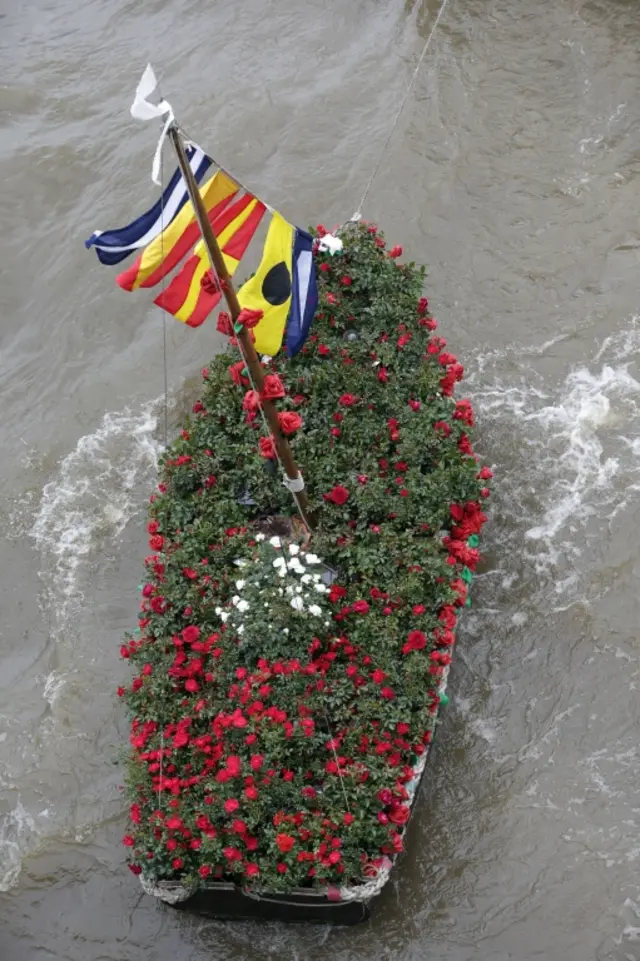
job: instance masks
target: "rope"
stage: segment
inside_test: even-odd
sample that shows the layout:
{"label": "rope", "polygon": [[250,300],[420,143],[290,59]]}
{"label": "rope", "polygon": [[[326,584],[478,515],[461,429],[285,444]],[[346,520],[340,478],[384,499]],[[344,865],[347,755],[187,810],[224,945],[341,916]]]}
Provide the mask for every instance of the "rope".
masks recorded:
{"label": "rope", "polygon": [[448,4],[448,0],[443,0],[432,28],[426,41],[417,64],[398,109],[391,129],[381,151],[377,162],[366,186],[359,205],[351,220],[356,221],[361,219],[363,207],[368,194],[378,172],[384,155],[390,143],[411,90],[419,72],[423,61],[441,19]]}
{"label": "rope", "polygon": [[[162,313],[163,325],[163,360],[164,382],[164,448],[167,449],[168,445],[168,371],[167,348],[167,322],[166,313],[163,309]],[[161,203],[161,231],[160,235],[161,253],[161,262],[164,262],[164,231],[165,227],[164,220],[164,155],[161,147],[160,157]],[[166,285],[166,275],[163,275],[162,282],[162,293],[164,296]]]}

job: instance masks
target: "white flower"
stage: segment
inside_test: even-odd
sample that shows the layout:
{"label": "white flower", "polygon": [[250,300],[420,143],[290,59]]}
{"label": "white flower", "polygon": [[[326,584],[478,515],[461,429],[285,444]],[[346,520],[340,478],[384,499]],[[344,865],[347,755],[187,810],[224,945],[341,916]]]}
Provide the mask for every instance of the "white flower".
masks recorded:
{"label": "white flower", "polygon": [[321,593],[325,593],[327,592],[327,588],[321,583],[316,583],[315,585],[314,583],[314,588],[317,592]]}
{"label": "white flower", "polygon": [[288,585],[287,585],[285,589],[285,593],[288,595],[293,594],[294,590],[294,586],[290,584]]}
{"label": "white flower", "polygon": [[237,605],[240,600],[240,598],[238,595],[234,595],[232,599],[232,603],[235,607]]}
{"label": "white flower", "polygon": [[309,613],[315,616],[321,616],[322,612],[322,609],[317,605],[310,605],[308,609]]}
{"label": "white flower", "polygon": [[278,592],[281,597],[284,593],[284,590],[282,588],[278,588]]}
{"label": "white flower", "polygon": [[255,536],[255,540],[260,542],[264,540],[265,540],[265,536],[263,533],[259,533]]}
{"label": "white flower", "polygon": [[307,554],[305,558],[308,564],[316,564],[320,563],[320,559],[317,555],[310,553],[308,554]]}
{"label": "white flower", "polygon": [[268,608],[269,606],[268,602],[265,602],[264,605],[265,608]]}
{"label": "white flower", "polygon": [[276,536],[275,536],[271,538],[270,537],[269,542],[273,547],[278,548],[281,546],[281,541],[280,537]]}
{"label": "white flower", "polygon": [[290,603],[293,609],[299,611],[303,610],[304,605],[302,598],[296,596],[291,599]]}
{"label": "white flower", "polygon": [[223,623],[225,623],[229,617],[229,613],[227,612],[222,612],[219,616]]}
{"label": "white flower", "polygon": [[237,608],[240,613],[242,613],[246,612],[249,608],[250,607],[249,603],[245,600],[240,600],[237,605]]}
{"label": "white flower", "polygon": [[222,608],[218,607],[216,607],[215,610],[215,614],[219,616],[222,614]]}
{"label": "white flower", "polygon": [[241,635],[244,631],[244,625],[240,625],[237,629],[237,633]]}
{"label": "white flower", "polygon": [[273,567],[277,569],[281,567],[286,567],[286,562],[284,558],[282,557],[277,557],[273,562]]}
{"label": "white flower", "polygon": [[295,573],[303,576],[305,572],[305,568],[294,560],[294,561],[290,562],[289,570]]}
{"label": "white flower", "polygon": [[310,583],[312,579],[311,575],[307,574],[304,574],[301,578],[302,583],[306,584]]}
{"label": "white flower", "polygon": [[234,564],[239,567],[243,567],[247,565],[247,561],[243,559],[234,559]]}
{"label": "white flower", "polygon": [[287,635],[289,634],[289,630],[288,628],[284,628],[283,631],[283,633]]}
{"label": "white flower", "polygon": [[294,544],[290,544],[289,546],[289,550],[290,554],[296,556],[294,555],[298,554],[300,549],[298,545]]}
{"label": "white flower", "polygon": [[244,587],[246,582],[243,580],[237,580],[236,583],[236,587],[239,591],[240,590]]}

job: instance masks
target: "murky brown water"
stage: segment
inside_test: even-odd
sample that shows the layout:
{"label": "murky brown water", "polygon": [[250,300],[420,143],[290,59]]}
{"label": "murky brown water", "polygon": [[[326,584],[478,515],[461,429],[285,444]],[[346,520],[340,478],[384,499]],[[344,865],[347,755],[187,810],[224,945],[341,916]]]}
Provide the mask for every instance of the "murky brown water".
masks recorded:
{"label": "murky brown water", "polygon": [[[640,243],[640,7],[637,0],[451,0],[364,212],[431,269],[430,298],[451,346],[465,361],[481,420],[479,446],[497,466],[498,482],[488,546],[489,566],[464,625],[448,709],[411,831],[412,846],[367,927],[343,930],[204,923],[171,912],[143,896],[123,863],[119,752],[127,730],[113,693],[126,670],[118,658],[120,634],[134,622],[145,545],[142,510],[162,433],[162,320],[145,295],[125,295],[81,244],[92,230],[123,223],[152,196],[149,174],[155,134],[127,115],[133,89],[149,58],[182,121],[203,146],[299,223],[344,221],[355,209],[438,6],[400,0],[258,1],[152,0],[0,0],[0,217],[0,426],[3,540],[0,544],[0,955],[3,961],[258,961],[263,958],[410,961],[636,961],[640,960],[639,792],[638,785],[640,381],[637,368]],[[172,419],[184,405],[184,388],[219,342],[209,325],[192,332],[169,320],[167,330]]]}

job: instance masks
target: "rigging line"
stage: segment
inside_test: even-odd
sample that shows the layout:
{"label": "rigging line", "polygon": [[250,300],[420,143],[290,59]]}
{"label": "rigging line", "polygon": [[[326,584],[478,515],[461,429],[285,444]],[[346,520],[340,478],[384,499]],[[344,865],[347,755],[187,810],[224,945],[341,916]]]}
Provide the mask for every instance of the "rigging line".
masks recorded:
{"label": "rigging line", "polygon": [[[162,310],[163,322],[163,357],[164,379],[164,446],[166,451],[168,445],[168,372],[167,349],[167,324],[166,311]],[[162,210],[161,255],[161,262],[164,262],[164,199],[162,205]],[[162,283],[162,294],[164,294],[166,287],[166,278],[163,274]],[[163,158],[161,154],[161,180],[164,185],[163,164]]]}
{"label": "rigging line", "polygon": [[[166,311],[162,308],[163,328],[163,360],[164,382],[164,445],[165,451],[168,447],[168,372],[167,349],[167,322]],[[164,231],[165,227],[164,218],[164,163],[163,144],[161,148],[160,159],[161,201],[161,231],[160,235],[161,257],[161,262],[164,263]],[[162,295],[164,295],[166,287],[166,275],[163,274],[161,287]]]}
{"label": "rigging line", "polygon": [[[259,199],[256,192],[241,181],[238,177],[225,167],[210,154],[209,155],[212,162],[219,170],[225,174],[243,190],[247,193]],[[187,143],[193,145],[196,143],[178,123],[178,128],[182,134]],[[261,200],[267,210],[272,214],[276,212],[275,208],[263,200]]]}
{"label": "rigging line", "polygon": [[416,66],[400,104],[390,131],[381,151],[377,162],[366,186],[359,205],[351,220],[356,221],[361,219],[363,207],[368,194],[378,172],[385,153],[390,143],[409,95],[438,26],[449,1],[443,0],[432,28],[428,36]]}

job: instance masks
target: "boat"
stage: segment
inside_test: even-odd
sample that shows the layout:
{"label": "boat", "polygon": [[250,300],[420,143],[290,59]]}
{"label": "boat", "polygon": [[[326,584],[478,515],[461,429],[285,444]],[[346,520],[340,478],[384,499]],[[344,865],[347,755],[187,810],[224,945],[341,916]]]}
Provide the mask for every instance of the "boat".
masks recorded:
{"label": "boat", "polygon": [[[130,682],[117,690],[132,718],[126,782],[130,823],[124,839],[129,865],[147,893],[177,908],[215,917],[354,924],[366,919],[401,857],[446,691],[459,617],[469,602],[492,473],[472,450],[474,412],[469,399],[454,396],[465,371],[439,334],[424,291],[424,273],[372,223],[355,218],[332,230],[296,228],[189,141],[166,102],[151,103],[156,78],[146,72],[136,94],[134,116],[163,119],[162,137],[175,149],[178,166],[158,205],[124,229],[91,235],[103,263],[121,263],[127,244],[138,259],[117,281],[128,291],[180,268],[155,301],[186,324],[214,315],[227,344],[202,371],[202,390],[187,421],[161,457],[158,486],[149,499],[148,546],[138,628],[126,636],[120,652],[136,671]],[[232,277],[244,255],[249,228],[242,215],[270,221],[260,264],[236,292]],[[186,272],[201,277],[186,317],[178,294]]]}

